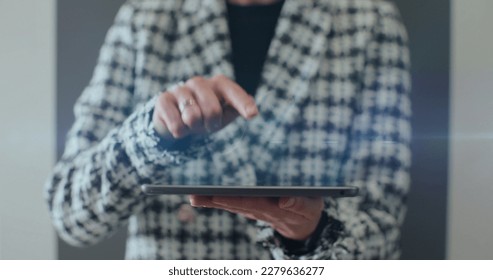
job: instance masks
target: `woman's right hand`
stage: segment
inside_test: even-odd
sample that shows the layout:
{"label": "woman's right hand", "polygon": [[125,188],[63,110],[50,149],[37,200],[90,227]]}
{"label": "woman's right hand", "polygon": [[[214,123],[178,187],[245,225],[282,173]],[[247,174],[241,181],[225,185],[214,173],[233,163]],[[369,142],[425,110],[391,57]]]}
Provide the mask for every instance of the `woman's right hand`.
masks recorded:
{"label": "woman's right hand", "polygon": [[195,77],[183,83],[181,83],[160,95],[154,107],[153,122],[155,130],[165,139],[179,139],[191,135],[202,135],[212,133],[220,130],[233,121],[236,117],[241,116],[248,120],[253,118],[259,113],[254,98],[247,93],[235,82],[223,75],[218,75],[209,79],[201,77]]}

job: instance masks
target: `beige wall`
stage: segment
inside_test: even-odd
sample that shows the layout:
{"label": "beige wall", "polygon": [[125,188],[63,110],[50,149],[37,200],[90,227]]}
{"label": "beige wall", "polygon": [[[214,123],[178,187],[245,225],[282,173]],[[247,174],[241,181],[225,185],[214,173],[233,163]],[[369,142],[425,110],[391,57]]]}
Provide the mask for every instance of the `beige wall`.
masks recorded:
{"label": "beige wall", "polygon": [[450,171],[448,257],[454,259],[493,259],[493,100],[493,0],[453,0],[452,55],[452,95],[451,128],[452,133]]}
{"label": "beige wall", "polygon": [[50,259],[55,257],[55,236],[51,228],[42,194],[42,186],[54,162],[55,112],[55,61],[54,57],[55,41],[55,0],[0,0],[0,143],[0,259]]}

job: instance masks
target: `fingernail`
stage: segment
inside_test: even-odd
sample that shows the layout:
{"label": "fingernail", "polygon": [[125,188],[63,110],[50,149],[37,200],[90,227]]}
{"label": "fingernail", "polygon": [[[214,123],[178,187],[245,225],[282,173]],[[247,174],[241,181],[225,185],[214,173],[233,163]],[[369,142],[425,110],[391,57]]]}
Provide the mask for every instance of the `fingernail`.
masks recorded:
{"label": "fingernail", "polygon": [[206,205],[194,203],[189,204],[194,208],[208,208],[208,206]]}
{"label": "fingernail", "polygon": [[246,108],[246,113],[249,118],[256,116],[258,114],[258,110],[256,106],[255,105],[251,105]]}
{"label": "fingernail", "polygon": [[190,198],[189,201],[191,206],[197,208],[202,207],[204,206],[200,204],[200,202],[199,204],[195,198]]}
{"label": "fingernail", "polygon": [[282,208],[290,208],[294,206],[296,201],[296,199],[294,198],[289,198],[286,202],[281,205]]}
{"label": "fingernail", "polygon": [[195,201],[191,200],[190,201],[190,205],[193,207],[198,207],[201,205],[198,205]]}

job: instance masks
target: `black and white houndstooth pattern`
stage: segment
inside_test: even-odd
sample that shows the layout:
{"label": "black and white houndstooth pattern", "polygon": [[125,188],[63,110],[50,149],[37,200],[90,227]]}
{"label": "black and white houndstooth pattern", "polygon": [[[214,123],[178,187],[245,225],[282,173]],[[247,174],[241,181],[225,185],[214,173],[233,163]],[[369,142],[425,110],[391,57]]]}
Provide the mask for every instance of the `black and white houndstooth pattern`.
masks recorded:
{"label": "black and white houndstooth pattern", "polygon": [[[128,225],[127,259],[262,259],[266,258],[337,259],[379,259],[399,257],[400,228],[405,214],[405,200],[409,185],[410,149],[409,57],[406,33],[396,8],[384,0],[286,0],[265,65],[261,83],[256,95],[261,115],[249,123],[239,120],[218,133],[183,150],[166,149],[151,126],[151,114],[157,94],[169,86],[192,77],[222,74],[233,77],[224,0],[136,0],[127,2],[121,9],[104,43],[93,78],[75,106],[76,121],[69,133],[65,151],[46,186],[46,196],[54,224],[61,237],[71,244],[82,246],[95,243],[111,235],[116,229]],[[243,218],[223,211],[198,208],[195,222],[181,222],[176,215],[180,207],[188,202],[185,196],[143,197],[139,185],[146,183],[194,183],[198,182],[217,184],[312,184],[343,183],[360,186],[362,196],[355,198],[326,199],[326,208],[330,221],[314,251],[302,256],[288,256],[268,225],[250,222]]]}

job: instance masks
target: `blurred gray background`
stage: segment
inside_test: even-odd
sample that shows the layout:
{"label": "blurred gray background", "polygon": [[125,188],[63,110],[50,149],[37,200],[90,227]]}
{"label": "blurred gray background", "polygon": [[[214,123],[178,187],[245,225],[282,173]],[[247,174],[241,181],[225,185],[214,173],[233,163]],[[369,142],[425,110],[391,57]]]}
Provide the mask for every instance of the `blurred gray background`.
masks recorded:
{"label": "blurred gray background", "polygon": [[[493,207],[490,202],[493,192],[491,185],[493,165],[493,94],[493,57],[490,53],[493,48],[493,37],[488,36],[493,20],[489,13],[493,10],[493,0],[394,0],[400,9],[410,35],[413,64],[413,147],[412,189],[409,198],[409,211],[403,230],[403,259],[493,259],[493,224],[490,217]],[[119,259],[124,257],[125,229],[109,240],[93,247],[81,249],[71,247],[57,239],[50,225],[40,188],[56,159],[63,150],[65,134],[73,121],[72,107],[75,101],[89,81],[105,34],[123,0],[42,0],[0,0],[0,88],[3,92],[0,107],[0,178],[4,179],[0,200],[0,259]]]}

